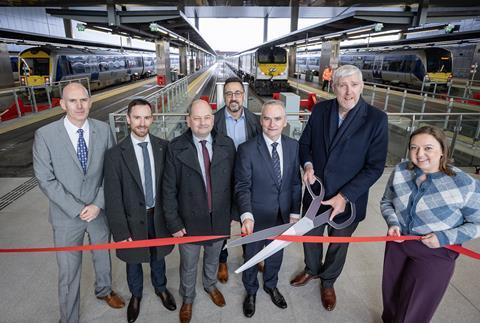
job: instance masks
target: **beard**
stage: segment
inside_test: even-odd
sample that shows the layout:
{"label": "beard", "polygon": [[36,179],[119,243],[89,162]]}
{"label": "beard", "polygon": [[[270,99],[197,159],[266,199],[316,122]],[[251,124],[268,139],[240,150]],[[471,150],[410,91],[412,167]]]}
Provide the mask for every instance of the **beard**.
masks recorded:
{"label": "beard", "polygon": [[242,107],[238,101],[231,101],[227,107],[230,112],[236,112],[240,111],[240,110]]}

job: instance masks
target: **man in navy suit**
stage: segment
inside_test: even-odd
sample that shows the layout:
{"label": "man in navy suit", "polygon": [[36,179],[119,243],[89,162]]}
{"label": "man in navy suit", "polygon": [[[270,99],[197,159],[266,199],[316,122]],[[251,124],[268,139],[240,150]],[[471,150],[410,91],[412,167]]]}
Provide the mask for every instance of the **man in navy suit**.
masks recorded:
{"label": "man in navy suit", "polygon": [[[299,146],[297,141],[282,135],[282,130],[287,125],[285,107],[281,101],[270,100],[263,105],[260,121],[264,133],[240,145],[238,150],[235,169],[235,196],[241,217],[242,227],[242,233],[248,234],[281,224],[298,221],[300,216],[301,194],[301,183],[299,157]],[[263,288],[270,296],[273,303],[283,309],[287,307],[286,301],[277,288],[278,274],[283,259],[283,251],[279,251],[265,260],[263,279],[264,281]],[[259,287],[257,278],[258,266],[253,266],[243,272],[242,280],[247,293],[243,306],[244,316],[251,317],[255,312],[256,293]],[[247,261],[260,251],[271,240],[264,240],[258,242],[247,244],[244,253],[245,262]]]}
{"label": "man in navy suit", "polygon": [[[343,65],[335,71],[333,77],[333,88],[336,98],[316,104],[299,141],[301,164],[304,168],[304,182],[314,184],[314,176],[319,177],[325,186],[325,194],[324,207],[333,207],[331,218],[338,222],[343,222],[342,218],[348,215],[351,209],[346,208],[347,202],[352,201],[356,207],[356,214],[354,223],[344,229],[337,230],[327,225],[321,226],[309,232],[309,235],[323,235],[326,228],[329,236],[352,236],[359,222],[365,219],[369,189],[382,174],[386,160],[388,141],[388,124],[386,114],[365,102],[361,97],[363,86],[361,70],[352,65]],[[341,273],[346,259],[348,244],[329,244],[325,259],[322,264],[322,244],[304,243],[305,269],[291,281],[291,286],[303,286],[316,277],[321,279],[321,297],[324,308],[330,312],[335,308],[336,302],[334,283]],[[311,201],[310,194],[304,194],[303,210],[307,210]],[[319,213],[325,210],[321,207]]]}

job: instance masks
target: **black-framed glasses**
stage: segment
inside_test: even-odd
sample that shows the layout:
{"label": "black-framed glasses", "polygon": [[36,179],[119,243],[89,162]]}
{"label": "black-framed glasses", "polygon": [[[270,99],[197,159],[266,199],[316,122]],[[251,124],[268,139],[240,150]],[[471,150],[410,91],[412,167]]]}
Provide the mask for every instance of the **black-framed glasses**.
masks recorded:
{"label": "black-framed glasses", "polygon": [[238,98],[242,96],[245,93],[242,91],[237,91],[233,92],[229,91],[224,93],[225,97],[230,98],[234,97]]}

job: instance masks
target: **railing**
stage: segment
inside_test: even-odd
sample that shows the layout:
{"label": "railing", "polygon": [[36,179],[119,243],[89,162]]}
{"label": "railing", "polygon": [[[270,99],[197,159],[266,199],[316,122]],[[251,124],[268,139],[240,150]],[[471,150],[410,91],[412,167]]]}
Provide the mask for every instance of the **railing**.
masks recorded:
{"label": "railing", "polygon": [[[393,166],[402,160],[408,157],[408,141],[411,133],[416,129],[427,124],[438,126],[446,132],[450,145],[450,158],[454,159],[456,166],[480,166],[480,113],[388,113],[389,129],[389,145],[387,165]],[[170,140],[182,134],[187,128],[185,119],[186,113],[155,113],[151,133],[164,139]],[[285,134],[298,140],[308,119],[310,112],[287,114],[288,122]],[[126,122],[125,114],[111,114],[110,124],[115,133],[118,141],[128,135],[128,128]]]}

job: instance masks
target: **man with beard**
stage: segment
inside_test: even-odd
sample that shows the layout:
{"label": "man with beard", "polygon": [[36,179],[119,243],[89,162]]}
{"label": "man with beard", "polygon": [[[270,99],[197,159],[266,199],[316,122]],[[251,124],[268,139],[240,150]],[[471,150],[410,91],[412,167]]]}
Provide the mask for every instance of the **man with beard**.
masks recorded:
{"label": "man with beard", "polygon": [[[261,133],[262,131],[259,117],[247,109],[243,106],[244,98],[244,89],[242,81],[236,77],[231,77],[226,80],[224,86],[224,98],[225,106],[215,113],[214,130],[218,133],[228,136],[234,141],[236,150],[239,145]],[[228,252],[225,248],[221,253],[219,259],[219,266],[217,276],[218,280],[222,283],[228,282],[228,269],[227,264]],[[233,218],[238,218],[235,214]]]}
{"label": "man with beard", "polygon": [[[323,212],[325,207],[332,207],[331,219],[335,218],[336,222],[341,223],[351,210],[346,208],[347,202],[352,201],[356,207],[355,221],[345,229],[336,229],[326,224],[312,230],[307,235],[323,235],[326,228],[329,236],[352,236],[359,222],[365,219],[369,188],[376,182],[383,172],[387,154],[388,138],[388,126],[386,113],[366,103],[361,96],[363,88],[362,73],[358,68],[352,65],[343,65],[333,73],[333,90],[337,98],[319,103],[313,107],[312,114],[299,141],[300,147],[300,161],[304,169],[304,180],[306,185],[313,184],[316,176],[323,182],[325,189],[325,198],[322,203],[324,207],[320,208],[319,213]],[[330,312],[335,308],[336,302],[334,283],[341,273],[346,259],[348,244],[336,243],[329,244],[324,261],[322,262],[323,244],[304,243],[305,269],[290,282],[292,286],[303,286],[316,277],[321,279],[321,300],[325,309]],[[307,210],[311,202],[311,194],[304,194],[303,211]]]}

